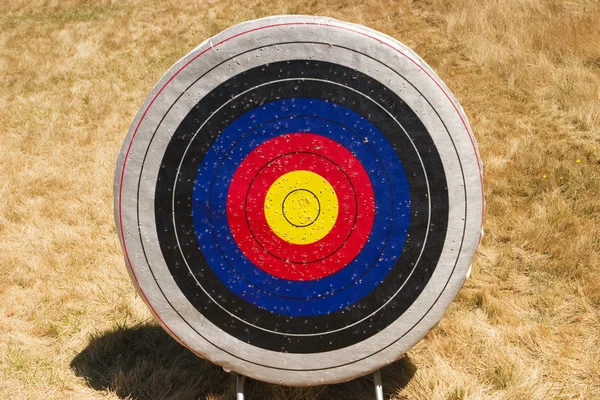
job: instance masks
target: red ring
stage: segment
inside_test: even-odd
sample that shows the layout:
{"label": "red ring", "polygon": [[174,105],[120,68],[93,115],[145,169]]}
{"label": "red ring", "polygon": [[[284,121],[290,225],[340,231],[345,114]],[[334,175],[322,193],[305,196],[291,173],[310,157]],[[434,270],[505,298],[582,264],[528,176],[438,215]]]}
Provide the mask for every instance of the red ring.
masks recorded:
{"label": "red ring", "polygon": [[[279,136],[262,144],[252,151],[242,162],[234,174],[228,191],[227,206],[228,221],[235,241],[247,258],[259,268],[279,278],[301,281],[319,279],[335,273],[352,261],[366,243],[372,228],[374,216],[374,196],[369,177],[361,164],[351,152],[335,141],[319,135],[307,133],[297,133]],[[291,244],[282,240],[268,229],[263,229],[266,222],[264,215],[264,199],[268,185],[285,173],[299,169],[310,170],[311,169],[328,179],[336,191],[339,190],[346,197],[338,198],[340,209],[345,215],[340,214],[331,232],[319,241],[308,245]],[[282,259],[269,252],[266,248],[274,250],[281,245],[286,258]],[[314,161],[316,157],[320,157],[322,165],[304,165],[311,157]],[[353,193],[351,197],[342,183],[344,179],[348,180]],[[349,225],[346,217],[355,209],[356,219]],[[347,239],[341,242],[339,247],[333,247],[339,240],[338,234]],[[327,163],[338,167],[326,171]],[[272,162],[277,159],[290,155],[277,164]],[[251,198],[249,208],[245,210],[246,200]],[[292,263],[292,255],[294,260],[301,260],[301,264]],[[334,252],[329,254],[319,246]],[[342,235],[347,230],[351,231],[349,235]],[[254,228],[259,235],[254,236]],[[299,156],[303,153],[310,153],[305,156]],[[325,258],[314,257],[318,255]]]}
{"label": "red ring", "polygon": [[[280,157],[270,162],[262,168],[248,189],[246,200],[246,216],[251,233],[259,244],[270,254],[287,262],[302,264],[310,263],[324,259],[340,248],[349,237],[355,222],[357,211],[357,205],[353,188],[349,179],[340,168],[332,162],[318,155],[307,153],[292,153]],[[268,225],[263,209],[267,191],[276,180],[284,174],[296,170],[305,170],[313,172],[325,178],[332,186],[338,198],[338,216],[335,224],[329,233],[320,240],[314,243],[300,245],[287,242],[276,235]]]}

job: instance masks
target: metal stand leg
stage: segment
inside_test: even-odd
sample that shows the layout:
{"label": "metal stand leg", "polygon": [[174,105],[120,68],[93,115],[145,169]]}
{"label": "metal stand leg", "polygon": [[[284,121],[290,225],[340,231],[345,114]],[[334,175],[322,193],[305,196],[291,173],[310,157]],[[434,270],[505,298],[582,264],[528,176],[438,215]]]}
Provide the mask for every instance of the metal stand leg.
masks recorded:
{"label": "metal stand leg", "polygon": [[[375,396],[376,400],[384,400],[382,383],[380,371],[378,370],[373,373],[374,384],[375,388]],[[243,375],[236,374],[236,400],[244,400],[245,396],[244,395],[244,388],[245,376]]]}
{"label": "metal stand leg", "polygon": [[244,388],[245,376],[237,374],[236,375],[236,400],[244,400]]}
{"label": "metal stand leg", "polygon": [[379,370],[376,370],[373,375],[375,390],[375,394],[376,400],[383,400],[383,391],[382,384],[381,375]]}

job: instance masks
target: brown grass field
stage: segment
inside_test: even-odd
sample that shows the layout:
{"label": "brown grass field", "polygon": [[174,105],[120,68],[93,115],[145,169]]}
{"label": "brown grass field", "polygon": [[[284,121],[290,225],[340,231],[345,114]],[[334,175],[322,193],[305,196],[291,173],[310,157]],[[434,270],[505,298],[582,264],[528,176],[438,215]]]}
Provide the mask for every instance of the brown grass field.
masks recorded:
{"label": "brown grass field", "polygon": [[[262,1],[207,0],[149,1],[4,0],[0,2],[0,399],[234,399],[231,376],[191,354],[158,328],[128,279],[113,220],[113,170],[117,153],[135,113],[152,86],[173,63],[206,38],[238,22],[274,14],[309,14],[329,16],[373,27],[409,45],[430,64],[460,100],[476,134],[484,166],[487,207],[484,238],[474,262],[473,274],[439,325],[397,363],[383,370],[384,388],[393,399],[600,399],[600,2],[596,0],[398,0]],[[344,384],[307,388],[288,388],[249,381],[246,393],[248,399],[373,399],[370,376]]]}

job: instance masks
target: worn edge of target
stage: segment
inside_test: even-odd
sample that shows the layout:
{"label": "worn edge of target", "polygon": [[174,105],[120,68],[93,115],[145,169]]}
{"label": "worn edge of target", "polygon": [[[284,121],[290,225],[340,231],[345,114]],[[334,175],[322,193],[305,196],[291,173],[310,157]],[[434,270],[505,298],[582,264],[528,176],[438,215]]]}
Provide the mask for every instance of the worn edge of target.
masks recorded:
{"label": "worn edge of target", "polygon": [[[120,193],[121,177],[124,172],[125,155],[129,150],[130,143],[139,123],[141,123],[148,108],[165,86],[182,67],[193,60],[198,54],[218,46],[221,42],[235,37],[245,31],[267,27],[274,24],[317,24],[313,26],[328,26],[346,29],[350,27],[357,33],[363,32],[374,40],[392,47],[394,50],[408,53],[407,57],[430,74],[432,79],[441,89],[466,124],[464,113],[454,98],[441,81],[414,52],[393,39],[362,26],[340,22],[329,18],[294,16],[270,17],[237,25],[204,42],[174,65],[152,90],[134,120],[120,153],[115,172],[115,217],[119,231],[119,238],[125,247],[124,238],[128,233],[122,231],[121,224],[122,215]],[[271,374],[261,371],[253,363],[244,367],[237,363],[233,363],[213,353],[204,351],[199,345],[191,346],[179,338],[173,330],[179,331],[182,327],[168,325],[157,315],[160,322],[177,340],[198,354],[216,363],[264,381],[294,385],[309,385],[328,382],[335,382],[347,380],[357,376],[363,375],[392,361],[413,345],[421,337],[436,324],[464,281],[470,262],[462,267],[464,274],[453,274],[448,284],[452,290],[444,290],[441,294],[443,301],[437,302],[438,308],[432,308],[419,328],[419,332],[410,334],[415,337],[408,346],[391,345],[395,351],[389,351],[386,357],[373,364],[361,363],[359,368],[330,376],[329,371],[299,371],[303,377],[287,376],[278,379]],[[137,282],[136,267],[128,262],[126,254],[126,264],[136,287],[153,312],[157,313]],[[477,245],[472,245],[472,248],[462,252],[459,256],[465,260],[471,260]],[[481,225],[481,220],[470,216],[470,225]],[[476,147],[472,147],[480,167],[480,161],[476,153]],[[467,123],[465,127],[469,136],[472,135]],[[472,199],[469,204],[478,205],[476,199]],[[320,353],[319,357],[326,357],[327,353]],[[470,186],[478,186],[476,181]],[[481,209],[483,206],[483,199],[481,198]],[[284,373],[277,371],[278,376]],[[432,277],[427,286],[433,281]],[[466,233],[471,233],[472,229]]]}

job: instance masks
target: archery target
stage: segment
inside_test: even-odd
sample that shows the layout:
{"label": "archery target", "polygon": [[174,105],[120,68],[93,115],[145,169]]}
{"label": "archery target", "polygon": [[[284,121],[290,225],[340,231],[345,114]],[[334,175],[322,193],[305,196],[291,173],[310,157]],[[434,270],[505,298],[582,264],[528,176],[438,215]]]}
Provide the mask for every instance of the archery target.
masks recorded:
{"label": "archery target", "polygon": [[255,379],[289,385],[311,385],[344,381],[370,372],[397,359],[436,325],[465,280],[480,237],[483,208],[481,165],[472,133],[462,110],[445,85],[417,55],[400,43],[369,28],[320,17],[279,16],[239,24],[204,42],[172,67],[151,92],[134,121],[120,153],[115,174],[115,218],[131,279],[163,327],[178,341],[203,358]]}

